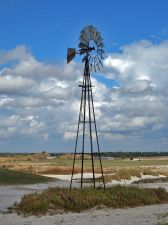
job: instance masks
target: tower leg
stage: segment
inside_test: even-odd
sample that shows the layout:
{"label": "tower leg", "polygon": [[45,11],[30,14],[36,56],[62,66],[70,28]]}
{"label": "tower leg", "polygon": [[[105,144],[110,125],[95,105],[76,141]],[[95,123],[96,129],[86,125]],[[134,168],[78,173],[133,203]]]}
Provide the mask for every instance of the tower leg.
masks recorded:
{"label": "tower leg", "polygon": [[[70,189],[72,187],[72,183],[74,172],[75,166],[76,156],[78,143],[79,131],[80,124],[82,112],[83,100],[83,92],[82,90],[81,96],[80,109],[78,121],[77,133],[76,138],[75,145],[75,149],[73,161],[72,174],[71,174]],[[84,83],[84,78],[83,80],[83,85]]]}
{"label": "tower leg", "polygon": [[84,84],[82,88],[82,92],[84,92],[84,100],[83,115],[83,129],[82,144],[82,160],[81,164],[82,162],[81,169],[81,189],[83,185],[83,174],[84,162],[84,158],[85,142],[85,129],[86,113],[86,80],[84,75]]}
{"label": "tower leg", "polygon": [[94,163],[93,148],[92,132],[92,126],[91,111],[91,107],[90,96],[91,88],[89,80],[89,76],[86,76],[87,82],[87,87],[88,103],[89,119],[89,131],[90,141],[91,153],[92,167],[93,179],[93,183],[95,189],[95,176]]}
{"label": "tower leg", "polygon": [[[96,120],[94,107],[93,98],[92,89],[90,89],[91,97],[92,109],[93,113],[93,117],[95,129],[96,139],[97,146],[99,159],[101,171],[103,183],[104,190],[105,188],[105,183],[103,169],[101,157],[100,152],[99,142],[98,138],[97,129]],[[90,75],[88,79],[89,79],[89,84],[91,87],[91,82]]]}

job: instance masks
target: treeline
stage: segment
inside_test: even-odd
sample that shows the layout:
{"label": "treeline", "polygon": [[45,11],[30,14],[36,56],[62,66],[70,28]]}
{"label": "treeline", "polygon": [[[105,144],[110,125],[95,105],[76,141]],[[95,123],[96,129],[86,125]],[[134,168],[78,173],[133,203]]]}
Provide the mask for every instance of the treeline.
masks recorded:
{"label": "treeline", "polygon": [[[119,151],[117,152],[101,152],[101,156],[103,157],[107,157],[124,158],[129,158],[146,157],[155,157],[159,156],[161,157],[168,156],[168,152],[137,152],[125,152]],[[0,156],[13,156],[20,155],[25,156],[37,154],[39,153],[0,153]],[[54,156],[59,156],[67,154],[65,153],[60,152],[58,153],[50,152],[49,155]],[[94,153],[94,156],[97,157],[98,157],[98,153]],[[43,151],[43,152],[40,153],[48,153]],[[66,153],[69,154],[73,154],[72,152],[70,153]],[[88,154],[90,153],[86,153],[84,154]]]}
{"label": "treeline", "polygon": [[[159,156],[161,157],[168,156],[168,152],[125,152],[119,151],[117,152],[101,152],[101,157],[107,157],[124,158],[130,158],[147,157],[155,157]],[[67,154],[65,153],[50,153],[51,156],[59,156],[63,154]],[[94,156],[97,157],[98,157],[98,153],[94,153]],[[73,154],[72,152],[70,153],[66,153],[69,154]],[[91,154],[89,153],[84,153],[87,154]]]}
{"label": "treeline", "polygon": [[[159,157],[164,156],[168,156],[168,152],[102,152],[101,155],[103,157],[109,157],[124,158],[129,158],[144,157],[154,157],[161,156]],[[94,155],[98,155],[97,153]]]}

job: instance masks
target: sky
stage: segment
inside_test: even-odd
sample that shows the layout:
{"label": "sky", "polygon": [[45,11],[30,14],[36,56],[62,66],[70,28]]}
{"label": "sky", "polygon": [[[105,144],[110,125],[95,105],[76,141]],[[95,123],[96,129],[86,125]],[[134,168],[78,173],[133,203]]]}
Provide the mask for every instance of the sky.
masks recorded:
{"label": "sky", "polygon": [[83,65],[81,61],[81,57],[77,56],[71,63],[66,64],[66,55],[68,47],[78,48],[80,31],[87,25],[94,25],[101,33],[105,46],[105,53],[102,70],[98,73],[92,73],[92,82],[95,87],[93,91],[98,132],[101,151],[167,151],[168,141],[168,88],[168,16],[167,12],[168,0],[83,0],[1,0],[0,5],[0,115],[0,152],[37,152],[41,151],[56,152],[73,152],[74,148],[80,100],[80,90],[77,85],[80,84],[83,74]]}

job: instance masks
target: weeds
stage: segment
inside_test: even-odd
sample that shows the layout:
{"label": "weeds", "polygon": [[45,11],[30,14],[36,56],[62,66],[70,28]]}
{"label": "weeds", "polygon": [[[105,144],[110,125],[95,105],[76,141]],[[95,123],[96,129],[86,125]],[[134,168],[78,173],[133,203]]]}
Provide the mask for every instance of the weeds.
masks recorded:
{"label": "weeds", "polygon": [[143,205],[155,204],[168,202],[168,194],[165,190],[161,188],[157,189],[143,189],[136,187],[131,187],[116,186],[112,187],[105,190],[103,189],[99,189],[87,188],[80,189],[72,188],[74,189],[58,188],[50,188],[43,192],[39,193],[30,194],[23,196],[21,201],[15,209],[17,213],[21,213],[27,215],[36,215],[63,211],[68,212],[68,211],[75,212],[80,212],[84,210],[90,209],[94,207],[110,207],[114,208],[133,207]]}
{"label": "weeds", "polygon": [[157,224],[160,225],[168,225],[168,222],[163,223],[165,222]]}

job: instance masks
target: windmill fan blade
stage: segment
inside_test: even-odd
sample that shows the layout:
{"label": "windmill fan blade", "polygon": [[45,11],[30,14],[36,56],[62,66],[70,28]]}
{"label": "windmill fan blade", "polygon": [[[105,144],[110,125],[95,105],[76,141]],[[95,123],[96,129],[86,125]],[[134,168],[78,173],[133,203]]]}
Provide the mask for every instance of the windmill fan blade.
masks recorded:
{"label": "windmill fan blade", "polygon": [[90,37],[90,39],[94,40],[94,33],[96,32],[96,28],[94,28],[91,24],[88,28]]}
{"label": "windmill fan blade", "polygon": [[86,26],[91,30],[89,31],[95,30],[95,26],[94,28],[93,25],[88,25],[90,26]]}
{"label": "windmill fan blade", "polygon": [[95,57],[94,68],[94,72],[98,71],[97,70],[97,66],[96,59]]}
{"label": "windmill fan blade", "polygon": [[84,33],[81,34],[79,40],[80,38],[80,42],[81,42],[88,46],[88,41],[89,43],[87,35]]}
{"label": "windmill fan blade", "polygon": [[90,71],[92,71],[93,63],[93,57],[90,57],[90,61],[89,59],[90,65]]}
{"label": "windmill fan blade", "polygon": [[92,39],[91,34],[91,30],[90,26],[88,26],[84,28],[84,32],[87,36],[88,40],[91,40]]}
{"label": "windmill fan blade", "polygon": [[97,67],[100,72],[100,70],[99,63],[98,65],[97,63]]}
{"label": "windmill fan blade", "polygon": [[86,26],[85,28],[84,26],[83,33],[87,33],[85,34],[90,33],[90,29],[89,26]]}
{"label": "windmill fan blade", "polygon": [[68,63],[75,57],[76,53],[76,49],[74,48],[68,48],[67,53],[67,63]]}
{"label": "windmill fan blade", "polygon": [[99,44],[103,42],[103,39],[100,37],[98,37],[96,41],[97,44]]}
{"label": "windmill fan blade", "polygon": [[94,29],[92,33],[93,40],[95,40],[96,42],[95,36],[96,38],[97,31]]}
{"label": "windmill fan blade", "polygon": [[97,32],[97,30],[94,38],[95,38],[95,42],[96,40],[97,42],[100,37],[100,32]]}
{"label": "windmill fan blade", "polygon": [[97,54],[100,54],[98,55],[103,56],[104,52],[105,53],[103,49],[97,49]]}
{"label": "windmill fan blade", "polygon": [[85,43],[80,42],[78,47],[84,49],[88,49],[88,45],[83,44]]}
{"label": "windmill fan blade", "polygon": [[98,48],[102,48],[105,47],[102,41],[99,45],[98,43],[97,46]]}
{"label": "windmill fan blade", "polygon": [[100,71],[99,60],[98,55],[96,58],[96,65],[99,71]]}
{"label": "windmill fan blade", "polygon": [[99,64],[103,67],[102,61],[99,59]]}

